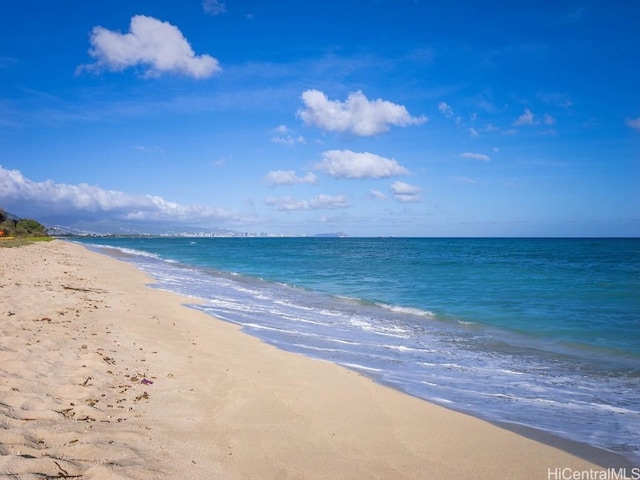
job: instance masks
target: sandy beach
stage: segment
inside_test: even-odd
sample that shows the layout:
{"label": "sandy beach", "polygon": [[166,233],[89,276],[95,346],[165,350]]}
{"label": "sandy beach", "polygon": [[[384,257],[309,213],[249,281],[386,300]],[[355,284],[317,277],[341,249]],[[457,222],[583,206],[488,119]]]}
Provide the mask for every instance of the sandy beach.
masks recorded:
{"label": "sandy beach", "polygon": [[149,278],[129,264],[90,251],[80,245],[60,240],[0,251],[0,478],[40,479],[45,478],[126,479],[184,478],[202,479],[546,479],[559,470],[584,471],[601,468],[566,451],[460,413],[454,412],[383,386],[339,366],[281,351],[243,333],[236,327],[183,305],[195,301],[148,287]]}

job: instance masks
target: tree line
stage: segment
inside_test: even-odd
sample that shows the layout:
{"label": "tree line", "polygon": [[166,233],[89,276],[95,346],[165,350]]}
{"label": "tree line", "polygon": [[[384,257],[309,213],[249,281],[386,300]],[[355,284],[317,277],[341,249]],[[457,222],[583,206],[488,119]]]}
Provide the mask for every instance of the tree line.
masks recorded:
{"label": "tree line", "polygon": [[44,237],[48,235],[45,227],[36,220],[24,218],[18,218],[7,213],[7,212],[0,208],[0,237],[4,236],[21,237]]}

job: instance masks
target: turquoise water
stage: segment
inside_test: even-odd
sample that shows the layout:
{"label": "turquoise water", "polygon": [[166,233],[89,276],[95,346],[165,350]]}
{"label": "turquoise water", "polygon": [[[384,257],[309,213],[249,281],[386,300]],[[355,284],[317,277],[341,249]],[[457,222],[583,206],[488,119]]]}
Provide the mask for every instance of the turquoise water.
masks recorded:
{"label": "turquoise water", "polygon": [[[640,239],[500,239],[241,238],[220,239],[151,238],[137,239],[86,239],[93,247],[132,262],[155,278],[158,287],[206,300],[198,309],[242,326],[247,331],[280,348],[339,363],[410,394],[491,420],[522,424],[620,453],[635,463],[640,463],[640,328]],[[115,253],[97,245],[116,247]]]}

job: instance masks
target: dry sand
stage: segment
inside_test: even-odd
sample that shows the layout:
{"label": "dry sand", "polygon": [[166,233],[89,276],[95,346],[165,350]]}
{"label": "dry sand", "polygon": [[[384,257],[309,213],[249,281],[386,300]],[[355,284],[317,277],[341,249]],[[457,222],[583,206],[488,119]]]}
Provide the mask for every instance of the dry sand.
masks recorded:
{"label": "dry sand", "polygon": [[231,479],[548,479],[548,468],[587,470],[598,467],[563,451],[496,426],[397,392],[338,366],[277,350],[225,323],[182,305],[193,300],[144,286],[151,280],[131,265],[88,250],[74,243],[56,241],[12,249],[0,248],[0,478],[150,479],[154,478]]}

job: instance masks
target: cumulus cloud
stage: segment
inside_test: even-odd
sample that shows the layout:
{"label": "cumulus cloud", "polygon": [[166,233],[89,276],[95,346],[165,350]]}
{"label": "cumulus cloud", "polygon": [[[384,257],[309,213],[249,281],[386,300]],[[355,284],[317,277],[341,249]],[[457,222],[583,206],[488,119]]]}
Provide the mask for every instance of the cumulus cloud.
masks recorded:
{"label": "cumulus cloud", "polygon": [[514,123],[514,125],[519,126],[526,126],[533,125],[536,123],[534,118],[534,114],[528,109],[524,109],[524,113],[518,117],[518,118]]}
{"label": "cumulus cloud", "polygon": [[439,102],[438,106],[438,110],[446,117],[449,118],[453,117],[454,113],[452,109],[447,103],[443,102]]}
{"label": "cumulus cloud", "polygon": [[202,4],[204,12],[211,15],[217,15],[226,12],[226,5],[218,0],[204,0]]}
{"label": "cumulus cloud", "polygon": [[387,198],[385,194],[377,190],[372,189],[372,190],[369,191],[370,196],[374,199],[377,200],[384,200]]}
{"label": "cumulus cloud", "polygon": [[278,198],[270,197],[265,200],[265,204],[272,207],[276,210],[281,211],[317,210],[318,209],[336,209],[349,207],[350,205],[347,197],[343,195],[333,196],[321,194],[310,200],[301,200],[286,196]]}
{"label": "cumulus cloud", "polygon": [[640,117],[633,119],[627,119],[626,124],[630,127],[637,130],[640,130]]}
{"label": "cumulus cloud", "polygon": [[284,125],[280,125],[272,130],[273,137],[271,138],[271,142],[288,146],[292,146],[296,144],[306,144],[306,139],[301,135],[296,135],[294,131]]}
{"label": "cumulus cloud", "polygon": [[484,154],[478,153],[468,152],[466,152],[459,155],[464,158],[477,160],[486,161],[490,161],[490,157]]}
{"label": "cumulus cloud", "polygon": [[56,183],[50,180],[35,182],[25,177],[17,170],[8,170],[0,167],[0,203],[9,210],[13,207],[22,212],[39,217],[66,217],[99,219],[106,218],[125,220],[201,221],[211,219],[219,219],[231,217],[230,213],[219,209],[197,205],[182,205],[168,201],[159,196],[131,194],[119,191],[109,190],[83,183],[75,185]]}
{"label": "cumulus cloud", "polygon": [[[539,127],[544,126],[549,127],[556,124],[556,118],[546,112],[542,117],[533,115],[535,114],[529,109],[525,108],[523,114],[519,116],[513,124],[514,126],[533,127]],[[557,135],[555,129],[549,128],[545,130],[539,130],[539,133],[543,135]],[[502,131],[503,134],[511,134],[518,132],[514,129]]]}
{"label": "cumulus cloud", "polygon": [[306,108],[298,110],[297,115],[308,125],[312,125],[327,131],[353,134],[359,136],[371,136],[386,132],[392,126],[405,126],[422,124],[428,120],[425,116],[417,117],[412,117],[404,106],[380,99],[370,100],[360,91],[349,94],[347,101],[331,100],[322,92],[317,90],[306,90],[301,96]]}
{"label": "cumulus cloud", "polygon": [[391,185],[390,189],[395,198],[399,201],[404,203],[417,202],[421,201],[421,197],[420,193],[421,191],[420,187],[415,186],[402,182],[396,181]]}
{"label": "cumulus cloud", "polygon": [[271,186],[284,185],[309,184],[317,184],[317,179],[316,175],[310,172],[301,177],[297,176],[295,172],[291,170],[283,171],[285,170],[276,170],[268,173],[265,178],[266,182]]}
{"label": "cumulus cloud", "polygon": [[323,160],[315,165],[316,169],[336,178],[364,179],[371,178],[386,178],[399,175],[405,175],[409,173],[407,169],[399,164],[394,159],[390,159],[366,152],[359,153],[348,150],[332,150],[323,152]]}
{"label": "cumulus cloud", "polygon": [[127,68],[139,66],[143,68],[145,77],[152,77],[167,73],[186,75],[198,79],[207,78],[222,71],[218,61],[209,55],[196,55],[188,42],[179,29],[167,22],[143,15],[137,15],[131,18],[129,33],[121,33],[98,26],[94,27],[90,38],[91,48],[88,53],[95,59],[95,63],[79,67],[78,72],[87,71],[98,72],[104,70],[121,71]]}

